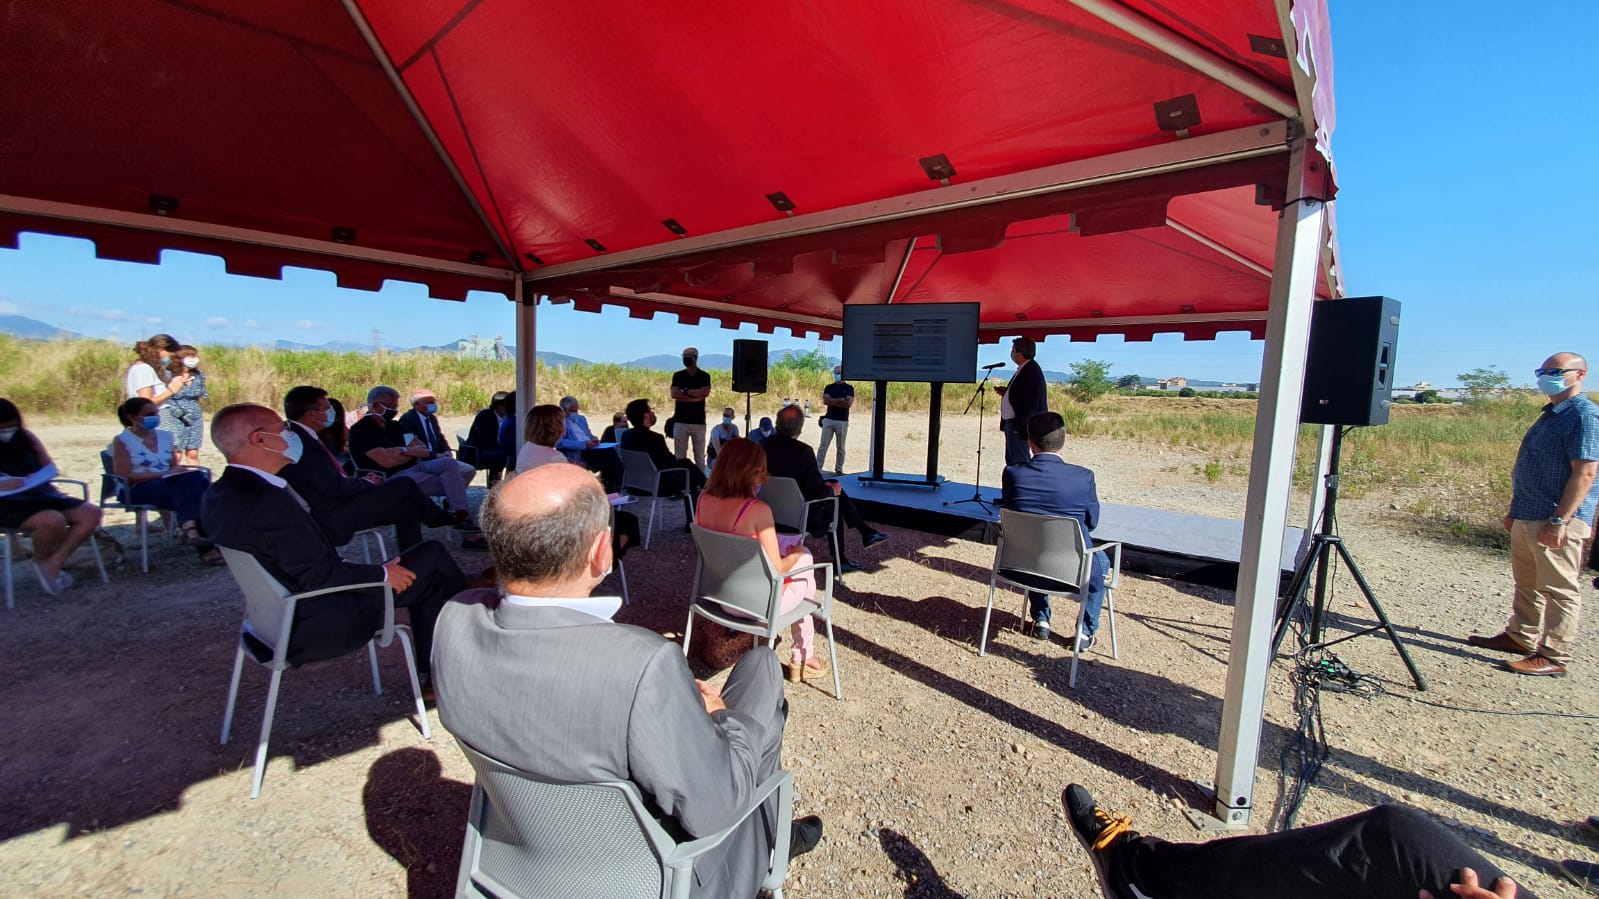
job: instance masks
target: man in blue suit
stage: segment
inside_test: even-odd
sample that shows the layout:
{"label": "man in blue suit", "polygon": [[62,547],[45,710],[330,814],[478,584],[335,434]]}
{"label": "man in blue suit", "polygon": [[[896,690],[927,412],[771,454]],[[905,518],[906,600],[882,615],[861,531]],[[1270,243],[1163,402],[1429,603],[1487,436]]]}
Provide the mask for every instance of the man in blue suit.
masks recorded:
{"label": "man in blue suit", "polygon": [[[1003,473],[1001,506],[1030,513],[1076,518],[1090,539],[1100,517],[1094,474],[1087,468],[1065,462],[1061,455],[1066,433],[1064,421],[1058,413],[1046,411],[1030,416],[1025,426],[1032,457],[1029,461],[1006,466]],[[1084,596],[1081,617],[1076,636],[1084,651],[1092,646],[1105,594],[1105,558],[1101,553],[1093,556],[1092,574]],[[1051,608],[1048,595],[1029,591],[1032,634],[1036,640],[1049,640]]]}

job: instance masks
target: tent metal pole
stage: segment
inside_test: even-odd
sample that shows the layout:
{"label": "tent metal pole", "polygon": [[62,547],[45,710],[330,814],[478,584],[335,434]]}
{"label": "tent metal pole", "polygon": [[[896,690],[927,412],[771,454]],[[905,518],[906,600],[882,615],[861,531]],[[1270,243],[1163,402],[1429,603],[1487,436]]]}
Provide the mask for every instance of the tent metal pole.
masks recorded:
{"label": "tent metal pole", "polygon": [[1252,73],[1225,60],[1177,33],[1110,0],[1067,0],[1067,2],[1203,74],[1289,118],[1300,116],[1300,108],[1296,99]]}
{"label": "tent metal pole", "polygon": [[904,278],[916,247],[917,238],[913,237],[908,240],[906,248],[891,285],[884,299],[884,304],[892,304]]}
{"label": "tent metal pole", "polygon": [[1174,327],[1194,323],[1257,323],[1267,319],[1267,313],[1260,311],[1237,311],[1239,312],[1186,313],[1170,315],[1147,315],[1088,317],[1069,319],[1043,319],[984,323],[979,326],[980,333],[997,333],[1002,336],[1015,334],[1019,330],[1044,330],[1057,331],[1080,327],[1105,327],[1129,325],[1169,325]]}
{"label": "tent metal pole", "polygon": [[463,198],[475,213],[495,247],[514,269],[520,271],[521,261],[502,239],[500,232],[481,205],[412,94],[359,7],[357,0],[343,0],[344,7],[356,26],[399,97],[410,112],[415,122],[454,181]]}
{"label": "tent metal pole", "polygon": [[1226,829],[1247,827],[1252,811],[1277,600],[1281,584],[1280,560],[1288,517],[1300,405],[1325,218],[1325,203],[1304,193],[1326,182],[1319,169],[1326,163],[1312,148],[1309,137],[1300,137],[1291,146],[1286,204],[1279,220],[1257,415],[1244,520],[1244,530],[1217,761],[1215,815]]}
{"label": "tent metal pole", "polygon": [[381,263],[427,271],[465,275],[500,281],[512,280],[515,274],[507,269],[426,257],[362,246],[235,227],[194,220],[0,194],[0,212],[120,227],[138,230],[217,240],[270,248],[303,251],[330,257]]}
{"label": "tent metal pole", "polygon": [[1245,267],[1270,279],[1271,274],[1270,269],[1173,219],[1168,217],[1166,221],[1166,226],[1177,232]]}
{"label": "tent metal pole", "polygon": [[512,414],[516,416],[513,428],[515,435],[514,445],[519,453],[523,443],[525,412],[536,405],[536,297],[524,297],[525,286],[519,278],[516,282],[514,296],[516,315],[515,327],[516,335],[515,347],[517,407]]}
{"label": "tent metal pole", "polygon": [[869,224],[910,220],[926,215],[976,208],[1029,197],[1049,195],[1234,162],[1285,154],[1294,131],[1290,121],[1283,120],[1179,140],[1172,140],[1142,148],[1017,173],[927,189],[908,194],[689,237],[533,269],[525,277],[533,284],[708,252],[761,244],[775,239],[826,233]]}
{"label": "tent metal pole", "polygon": [[624,287],[614,286],[609,289],[609,296],[619,301],[644,300],[674,306],[735,315],[740,320],[764,319],[787,326],[797,336],[813,331],[831,336],[839,331],[841,322],[823,317],[781,312],[777,310],[761,310],[755,307],[702,299],[664,292],[635,292]]}
{"label": "tent metal pole", "polygon": [[1318,437],[1317,458],[1313,482],[1311,488],[1309,513],[1305,530],[1307,537],[1317,532],[1319,521],[1326,504],[1326,479],[1331,470],[1334,426],[1326,424],[1319,429]]}

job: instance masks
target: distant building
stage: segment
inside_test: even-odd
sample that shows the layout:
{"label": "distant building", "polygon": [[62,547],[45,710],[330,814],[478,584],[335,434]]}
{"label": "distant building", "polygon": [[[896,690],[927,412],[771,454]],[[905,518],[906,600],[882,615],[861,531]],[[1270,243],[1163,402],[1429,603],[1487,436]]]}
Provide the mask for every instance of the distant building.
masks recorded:
{"label": "distant building", "polygon": [[453,348],[454,355],[460,358],[465,358],[498,361],[514,360],[514,354],[505,344],[503,336],[496,336],[490,344],[475,336],[456,341]]}
{"label": "distant building", "polygon": [[1175,376],[1170,378],[1159,379],[1156,383],[1159,390],[1180,390],[1188,386],[1188,379],[1181,376]]}

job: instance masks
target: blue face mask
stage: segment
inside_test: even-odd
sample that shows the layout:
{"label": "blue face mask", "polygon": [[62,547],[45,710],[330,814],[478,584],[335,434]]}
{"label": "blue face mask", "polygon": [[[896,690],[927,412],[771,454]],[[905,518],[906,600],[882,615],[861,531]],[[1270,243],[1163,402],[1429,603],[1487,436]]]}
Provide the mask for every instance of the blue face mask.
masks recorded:
{"label": "blue face mask", "polygon": [[732,425],[734,421],[734,416],[724,416],[723,419],[724,424],[728,425]]}
{"label": "blue face mask", "polygon": [[427,415],[436,415],[438,408],[437,403],[428,403],[425,408]]}
{"label": "blue face mask", "polygon": [[301,458],[303,447],[299,435],[291,429],[279,433],[279,437],[285,441],[285,448],[280,453],[286,457],[291,464],[297,462]]}
{"label": "blue face mask", "polygon": [[161,420],[159,415],[143,416],[140,421],[142,426],[147,430],[154,430],[158,428]]}
{"label": "blue face mask", "polygon": [[332,427],[337,419],[337,413],[335,409],[330,406],[326,412],[325,419],[325,423],[324,427]]}
{"label": "blue face mask", "polygon": [[1538,377],[1537,382],[1538,389],[1547,396],[1555,396],[1566,391],[1569,387],[1565,382],[1565,375],[1543,375]]}
{"label": "blue face mask", "polygon": [[834,374],[835,382],[840,382],[844,379],[842,373],[837,372]]}

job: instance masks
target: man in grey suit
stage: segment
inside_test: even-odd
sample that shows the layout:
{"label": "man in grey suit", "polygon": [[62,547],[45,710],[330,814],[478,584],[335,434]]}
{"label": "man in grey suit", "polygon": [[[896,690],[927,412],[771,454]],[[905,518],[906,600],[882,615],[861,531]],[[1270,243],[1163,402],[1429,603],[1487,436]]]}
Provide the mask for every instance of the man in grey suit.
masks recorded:
{"label": "man in grey suit", "polygon": [[[787,708],[779,665],[772,652],[757,649],[742,656],[722,690],[694,679],[679,646],[646,629],[610,622],[621,600],[589,595],[612,567],[608,501],[591,474],[577,466],[547,464],[502,483],[483,504],[479,516],[506,595],[471,590],[447,604],[436,625],[433,673],[441,721],[454,735],[488,757],[540,777],[569,782],[631,780],[659,812],[670,831],[698,838],[731,825],[761,783],[777,772]],[[754,897],[767,868],[773,844],[771,811],[755,817],[695,866],[696,897]],[[810,816],[793,822],[791,857],[814,847],[821,837],[821,819]]]}

